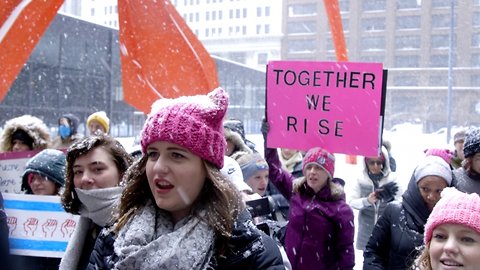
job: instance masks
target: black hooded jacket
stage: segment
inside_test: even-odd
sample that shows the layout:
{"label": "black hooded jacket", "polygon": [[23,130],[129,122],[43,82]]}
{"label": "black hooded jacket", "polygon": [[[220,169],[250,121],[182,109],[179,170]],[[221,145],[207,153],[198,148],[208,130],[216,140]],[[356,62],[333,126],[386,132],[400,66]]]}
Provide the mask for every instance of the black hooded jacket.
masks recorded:
{"label": "black hooded jacket", "polygon": [[388,204],[383,214],[377,222],[364,252],[364,260],[363,269],[367,270],[386,269],[407,269],[413,264],[414,260],[419,254],[419,249],[423,244],[423,240],[424,226],[430,213],[430,211],[421,196],[416,180],[413,175],[403,196],[403,202],[392,202]]}

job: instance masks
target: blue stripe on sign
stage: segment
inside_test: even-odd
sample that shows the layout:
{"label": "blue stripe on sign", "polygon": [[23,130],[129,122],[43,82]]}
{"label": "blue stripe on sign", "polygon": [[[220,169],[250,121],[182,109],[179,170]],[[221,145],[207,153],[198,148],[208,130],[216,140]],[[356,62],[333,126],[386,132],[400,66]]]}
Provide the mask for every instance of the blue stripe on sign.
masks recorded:
{"label": "blue stripe on sign", "polygon": [[4,202],[4,206],[5,208],[21,210],[25,210],[36,211],[38,210],[43,211],[47,211],[64,212],[64,210],[60,203],[48,202],[29,201],[15,200],[5,200]]}
{"label": "blue stripe on sign", "polygon": [[65,251],[67,246],[67,242],[63,241],[51,241],[31,240],[14,238],[10,238],[10,249],[21,249],[25,250],[26,249],[30,250],[45,251],[61,252]]}

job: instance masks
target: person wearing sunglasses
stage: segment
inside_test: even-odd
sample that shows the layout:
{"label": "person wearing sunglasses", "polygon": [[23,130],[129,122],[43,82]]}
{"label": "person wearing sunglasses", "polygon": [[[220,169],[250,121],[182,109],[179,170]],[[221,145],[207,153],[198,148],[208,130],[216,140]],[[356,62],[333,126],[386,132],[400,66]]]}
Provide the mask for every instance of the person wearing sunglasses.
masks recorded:
{"label": "person wearing sunglasses", "polygon": [[382,214],[388,202],[398,199],[401,193],[398,189],[396,173],[391,171],[389,154],[386,148],[382,145],[381,152],[378,156],[365,157],[363,162],[360,162],[362,170],[353,187],[349,203],[352,208],[359,210],[358,217],[358,232],[356,242],[356,249],[360,250],[364,250],[370,235],[377,221]]}

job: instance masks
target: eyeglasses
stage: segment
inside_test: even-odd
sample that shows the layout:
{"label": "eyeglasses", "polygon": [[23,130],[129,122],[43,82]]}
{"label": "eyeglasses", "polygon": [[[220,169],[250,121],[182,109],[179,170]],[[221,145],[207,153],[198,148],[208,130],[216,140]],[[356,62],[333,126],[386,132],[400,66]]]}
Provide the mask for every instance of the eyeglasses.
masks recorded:
{"label": "eyeglasses", "polygon": [[30,173],[28,176],[28,183],[30,186],[33,182],[38,181],[41,183],[46,182],[44,181],[48,181],[48,178],[35,173]]}
{"label": "eyeglasses", "polygon": [[370,160],[366,162],[368,163],[367,164],[371,166],[374,166],[375,164],[379,166],[382,166],[383,165],[383,161],[379,160]]}

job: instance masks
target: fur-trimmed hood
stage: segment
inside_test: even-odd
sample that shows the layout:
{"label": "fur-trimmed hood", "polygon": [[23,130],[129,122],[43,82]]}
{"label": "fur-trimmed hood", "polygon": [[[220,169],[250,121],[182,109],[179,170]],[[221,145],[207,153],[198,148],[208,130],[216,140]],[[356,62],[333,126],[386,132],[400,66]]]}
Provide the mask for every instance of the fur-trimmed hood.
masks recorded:
{"label": "fur-trimmed hood", "polygon": [[0,152],[10,152],[13,147],[12,140],[12,136],[15,131],[19,129],[25,131],[33,140],[33,150],[42,150],[48,148],[51,141],[49,130],[48,128],[42,120],[34,116],[28,115],[24,115],[19,117],[13,118],[9,120],[5,123],[3,132],[0,139]]}
{"label": "fur-trimmed hood", "polygon": [[254,153],[253,152],[247,145],[240,134],[228,128],[224,128],[224,133],[226,141],[227,140],[229,140],[236,146],[234,152],[232,153],[235,153],[239,151],[250,153]]}
{"label": "fur-trimmed hood", "polygon": [[[324,188],[319,191],[321,197],[324,197],[323,200],[330,200],[334,201],[342,199],[345,199],[345,194],[343,185],[341,183],[342,179],[336,178],[328,179],[328,183],[327,181],[329,191],[330,194],[323,192]],[[314,191],[307,185],[305,176],[297,178],[293,181],[293,190],[292,188],[293,193],[309,192],[309,189],[312,193]]]}

